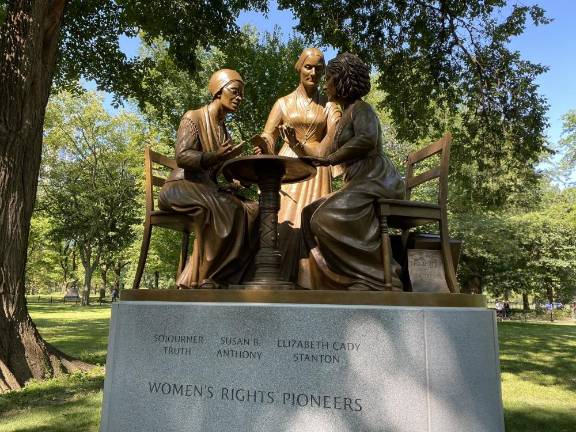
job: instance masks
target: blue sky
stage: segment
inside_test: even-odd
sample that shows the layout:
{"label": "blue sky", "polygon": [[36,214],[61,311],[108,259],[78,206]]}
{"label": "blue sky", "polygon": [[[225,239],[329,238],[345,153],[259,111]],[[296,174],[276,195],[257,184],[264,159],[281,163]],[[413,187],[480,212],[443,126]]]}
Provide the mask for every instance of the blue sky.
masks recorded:
{"label": "blue sky", "polygon": [[[541,94],[546,97],[550,106],[548,113],[550,126],[547,132],[550,143],[556,143],[560,137],[562,128],[561,116],[571,109],[576,109],[576,36],[576,0],[539,0],[510,2],[528,5],[536,3],[543,7],[546,11],[548,16],[554,20],[551,24],[536,27],[531,24],[524,33],[512,40],[511,47],[521,52],[523,58],[548,66],[550,70],[537,79]],[[260,31],[272,31],[275,26],[279,26],[285,37],[291,35],[296,21],[290,11],[277,11],[275,2],[270,2],[270,11],[267,16],[253,12],[242,13],[237,21],[240,26],[247,24],[254,25]],[[128,56],[136,55],[138,44],[136,39],[129,40],[122,37],[121,46]],[[328,59],[335,55],[334,50],[329,50],[325,53]]]}
{"label": "blue sky", "polygon": [[[521,35],[512,41],[511,46],[521,52],[525,59],[545,65],[549,67],[549,71],[538,78],[537,82],[540,86],[541,94],[547,97],[550,107],[548,113],[550,124],[548,132],[549,139],[553,143],[559,139],[562,127],[561,117],[568,111],[576,108],[576,0],[540,0],[536,2],[546,10],[547,16],[554,19],[553,23],[543,26],[531,26]],[[533,2],[522,2],[527,5]]]}

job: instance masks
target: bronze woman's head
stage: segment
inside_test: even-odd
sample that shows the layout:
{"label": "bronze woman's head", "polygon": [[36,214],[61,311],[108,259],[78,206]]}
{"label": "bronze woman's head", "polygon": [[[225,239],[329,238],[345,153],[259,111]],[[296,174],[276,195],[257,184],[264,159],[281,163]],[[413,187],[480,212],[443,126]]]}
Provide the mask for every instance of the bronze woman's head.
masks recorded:
{"label": "bronze woman's head", "polygon": [[316,48],[305,48],[294,65],[300,76],[300,82],[307,87],[316,87],[324,73],[325,65],[324,57],[322,52]]}
{"label": "bronze woman's head", "polygon": [[356,55],[349,53],[338,54],[337,57],[329,61],[326,70],[326,91],[331,99],[342,101],[352,102],[368,94],[371,88],[370,77],[370,68]]}
{"label": "bronze woman's head", "polygon": [[213,100],[220,99],[222,105],[225,111],[230,112],[236,111],[243,98],[244,92],[244,82],[241,76],[237,71],[229,69],[221,69],[212,75],[209,81],[208,87],[213,97]]}

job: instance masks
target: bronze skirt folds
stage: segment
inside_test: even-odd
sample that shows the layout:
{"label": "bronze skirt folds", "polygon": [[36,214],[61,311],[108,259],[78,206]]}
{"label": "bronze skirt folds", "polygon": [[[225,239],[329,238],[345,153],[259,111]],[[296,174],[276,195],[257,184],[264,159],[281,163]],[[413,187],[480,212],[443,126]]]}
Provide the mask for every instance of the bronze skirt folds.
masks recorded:
{"label": "bronze skirt folds", "polygon": [[[278,216],[279,248],[282,255],[281,274],[284,280],[296,281],[300,257],[299,250],[301,240],[300,231],[301,214],[304,207],[331,193],[331,167],[318,167],[316,176],[303,182],[282,185],[280,210]],[[279,153],[280,156],[298,157],[285,143]]]}
{"label": "bronze skirt folds", "polygon": [[160,209],[185,213],[193,218],[196,226],[196,236],[193,253],[189,261],[177,282],[180,287],[196,288],[203,283],[213,283],[218,287],[223,287],[228,284],[236,284],[240,282],[253,254],[249,253],[255,248],[255,223],[258,213],[258,205],[254,202],[244,202],[229,193],[219,192],[215,184],[182,179],[166,183],[160,192],[159,201]]}
{"label": "bronze skirt folds", "polygon": [[[381,240],[378,220],[375,210],[375,201],[380,198],[402,198],[404,193],[404,184],[390,160],[382,154],[374,154],[347,166],[345,170],[345,184],[342,189],[327,196],[306,207],[302,214],[302,232],[305,252],[310,254],[311,279],[309,288],[318,289],[384,289],[384,273],[381,250]],[[392,284],[397,287],[403,286],[394,271]],[[398,268],[397,264],[393,263],[394,267]]]}

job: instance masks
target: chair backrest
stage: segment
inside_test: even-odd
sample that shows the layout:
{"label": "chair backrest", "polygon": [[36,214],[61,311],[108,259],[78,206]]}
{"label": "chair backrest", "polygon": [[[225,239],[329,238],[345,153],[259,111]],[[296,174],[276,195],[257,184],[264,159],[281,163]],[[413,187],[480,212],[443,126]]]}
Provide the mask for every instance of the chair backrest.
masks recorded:
{"label": "chair backrest", "polygon": [[154,210],[154,187],[162,187],[166,179],[155,175],[154,169],[154,165],[159,165],[166,168],[173,169],[177,168],[176,161],[161,154],[153,151],[148,147],[146,146],[144,154],[145,184],[146,210],[147,215]]}
{"label": "chair backrest", "polygon": [[[438,203],[442,206],[446,205],[448,194],[448,179],[449,165],[450,149],[452,138],[451,133],[445,133],[441,139],[417,151],[410,153],[407,158],[406,165],[406,199],[410,199],[411,192],[413,188],[433,179],[439,178],[438,199]],[[439,154],[440,163],[432,168],[415,176],[415,165],[437,154]]]}

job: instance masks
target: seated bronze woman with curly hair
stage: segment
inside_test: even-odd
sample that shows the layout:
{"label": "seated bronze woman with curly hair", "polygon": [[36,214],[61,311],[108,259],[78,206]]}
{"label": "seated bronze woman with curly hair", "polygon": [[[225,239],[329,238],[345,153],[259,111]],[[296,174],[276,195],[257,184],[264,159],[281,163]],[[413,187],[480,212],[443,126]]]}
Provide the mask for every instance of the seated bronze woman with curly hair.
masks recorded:
{"label": "seated bronze woman with curly hair", "polygon": [[[378,198],[402,199],[404,195],[404,183],[391,161],[384,155],[380,122],[372,107],[361,99],[370,91],[370,68],[355,55],[345,52],[329,62],[327,66],[325,90],[330,99],[340,103],[344,111],[335,135],[332,152],[326,158],[312,160],[317,165],[342,165],[344,172],[344,185],[342,189],[305,207],[302,213],[302,232],[304,239],[304,255],[309,254],[312,280],[299,282],[304,288],[317,289],[385,290],[379,226],[374,204]],[[393,275],[393,289],[401,290],[401,283],[397,275]]]}

